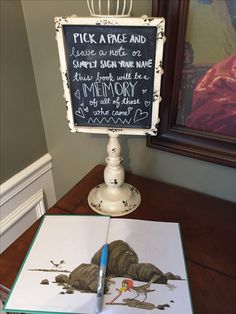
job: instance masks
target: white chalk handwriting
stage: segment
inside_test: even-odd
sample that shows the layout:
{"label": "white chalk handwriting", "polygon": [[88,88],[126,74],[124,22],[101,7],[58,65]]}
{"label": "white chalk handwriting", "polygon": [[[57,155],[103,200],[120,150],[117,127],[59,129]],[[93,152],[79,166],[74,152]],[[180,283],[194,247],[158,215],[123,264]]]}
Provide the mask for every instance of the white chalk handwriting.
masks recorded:
{"label": "white chalk handwriting", "polygon": [[70,85],[71,93],[74,104],[74,111],[75,119],[79,124],[92,125],[128,125],[146,125],[149,123],[152,110],[153,95],[153,83],[155,60],[155,50],[152,45],[148,46],[149,37],[137,31],[137,33],[108,32],[100,33],[85,31],[71,33],[72,43],[68,50],[68,63],[70,66]]}

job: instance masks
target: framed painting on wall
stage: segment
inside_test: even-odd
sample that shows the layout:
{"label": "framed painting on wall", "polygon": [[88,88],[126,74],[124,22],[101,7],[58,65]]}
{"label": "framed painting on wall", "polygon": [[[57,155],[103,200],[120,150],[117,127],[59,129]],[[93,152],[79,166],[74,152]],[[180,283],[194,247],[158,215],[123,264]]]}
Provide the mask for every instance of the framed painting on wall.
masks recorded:
{"label": "framed painting on wall", "polygon": [[148,138],[148,146],[191,157],[221,164],[232,167],[236,167],[236,2],[232,0],[178,0],[174,1],[168,0],[153,0],[153,16],[163,16],[166,20],[166,34],[167,40],[165,44],[162,83],[159,132],[157,136]]}

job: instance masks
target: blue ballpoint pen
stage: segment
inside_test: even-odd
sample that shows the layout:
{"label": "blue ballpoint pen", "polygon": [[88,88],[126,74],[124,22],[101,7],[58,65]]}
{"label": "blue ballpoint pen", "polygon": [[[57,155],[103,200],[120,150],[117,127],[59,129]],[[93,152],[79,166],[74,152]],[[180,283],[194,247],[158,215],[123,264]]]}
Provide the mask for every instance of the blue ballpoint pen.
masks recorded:
{"label": "blue ballpoint pen", "polygon": [[100,265],[99,275],[97,293],[97,298],[96,309],[96,313],[100,313],[102,309],[103,298],[104,294],[105,282],[106,275],[106,271],[108,260],[108,244],[105,244],[103,247],[101,256]]}

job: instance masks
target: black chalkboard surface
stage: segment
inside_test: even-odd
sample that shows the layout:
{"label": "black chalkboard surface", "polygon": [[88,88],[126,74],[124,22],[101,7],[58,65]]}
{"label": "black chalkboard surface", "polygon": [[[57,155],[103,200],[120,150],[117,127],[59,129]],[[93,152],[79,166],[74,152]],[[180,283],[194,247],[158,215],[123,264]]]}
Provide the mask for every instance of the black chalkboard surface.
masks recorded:
{"label": "black chalkboard surface", "polygon": [[119,128],[142,129],[146,130],[152,128],[153,119],[154,86],[155,68],[157,72],[156,53],[158,42],[158,27],[149,25],[115,25],[96,23],[93,25],[79,24],[79,25],[65,23],[60,25],[59,31],[63,40],[64,60],[67,69],[63,73],[68,91],[72,115],[69,119],[72,118],[74,127]]}

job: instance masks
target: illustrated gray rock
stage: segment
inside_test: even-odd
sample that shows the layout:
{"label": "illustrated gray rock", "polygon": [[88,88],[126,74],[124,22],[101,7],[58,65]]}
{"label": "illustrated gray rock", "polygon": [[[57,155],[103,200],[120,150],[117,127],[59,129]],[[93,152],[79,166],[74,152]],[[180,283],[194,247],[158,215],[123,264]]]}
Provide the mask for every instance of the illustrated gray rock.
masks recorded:
{"label": "illustrated gray rock", "polygon": [[138,280],[140,281],[156,283],[165,284],[167,283],[167,279],[163,272],[154,265],[150,263],[140,263],[136,264],[133,264],[129,267],[127,275],[134,280]]}
{"label": "illustrated gray rock", "polygon": [[83,263],[76,268],[72,271],[69,277],[69,285],[79,290],[81,290],[85,292],[95,292],[97,291],[98,279],[99,270],[99,266],[94,264],[87,264]]}
{"label": "illustrated gray rock", "polygon": [[[125,242],[121,240],[116,240],[118,241],[114,241],[109,244],[109,258],[108,262],[107,275],[111,275],[113,277],[117,277],[122,276],[127,273],[129,266],[134,263],[138,263],[138,257],[134,250]],[[100,260],[102,248],[92,257],[91,263],[98,265],[100,264]]]}
{"label": "illustrated gray rock", "polygon": [[173,273],[169,272],[165,274],[165,275],[168,280],[181,280],[182,278],[178,275],[174,275]]}
{"label": "illustrated gray rock", "polygon": [[69,277],[68,276],[64,274],[61,274],[55,277],[55,281],[58,283],[68,283],[69,281]]}

